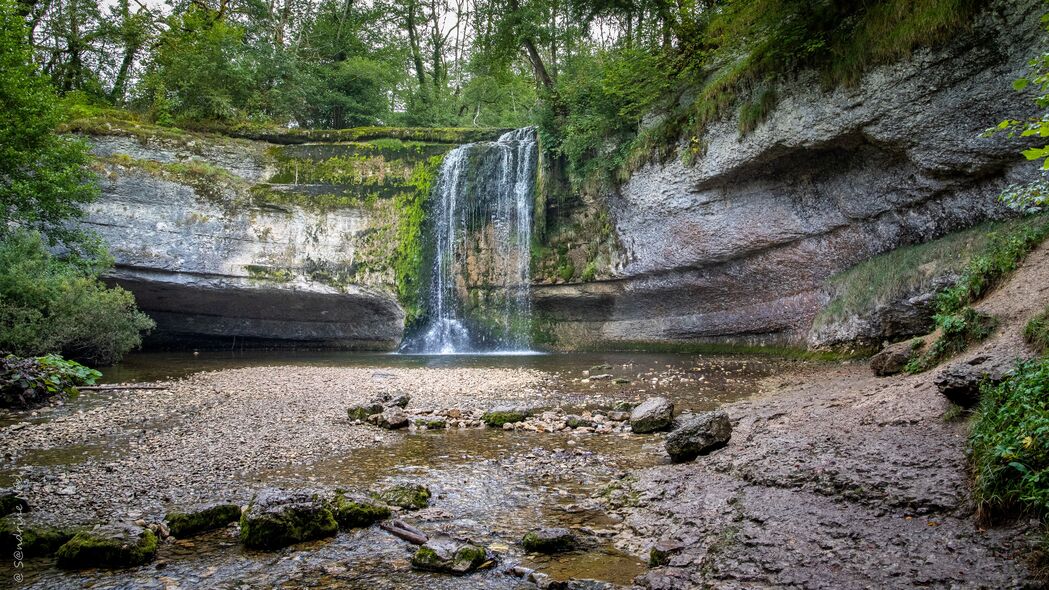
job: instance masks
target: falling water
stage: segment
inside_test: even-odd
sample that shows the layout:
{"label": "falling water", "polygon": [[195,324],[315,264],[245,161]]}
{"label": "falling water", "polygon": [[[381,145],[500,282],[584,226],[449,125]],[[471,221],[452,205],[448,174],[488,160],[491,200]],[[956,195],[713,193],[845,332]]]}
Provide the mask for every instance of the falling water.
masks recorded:
{"label": "falling water", "polygon": [[[530,240],[536,171],[537,143],[534,128],[523,128],[504,134],[496,142],[481,142],[460,146],[445,156],[430,202],[429,219],[434,258],[430,273],[426,318],[422,327],[405,341],[401,352],[444,354],[497,351],[502,352],[526,351],[529,347],[530,295]],[[476,291],[468,296],[467,284]]]}

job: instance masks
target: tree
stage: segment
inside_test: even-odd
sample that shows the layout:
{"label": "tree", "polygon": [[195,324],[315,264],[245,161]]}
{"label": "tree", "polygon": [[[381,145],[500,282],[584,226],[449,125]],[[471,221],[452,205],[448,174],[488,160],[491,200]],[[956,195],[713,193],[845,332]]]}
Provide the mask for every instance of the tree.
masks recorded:
{"label": "tree", "polygon": [[25,23],[12,0],[0,0],[0,71],[5,72],[0,78],[0,154],[0,239],[17,228],[41,231],[52,244],[80,247],[85,244],[85,235],[69,223],[82,215],[82,206],[94,200],[98,193],[92,173],[87,169],[88,149],[82,141],[56,135],[55,130],[61,118],[55,91],[32,60]]}

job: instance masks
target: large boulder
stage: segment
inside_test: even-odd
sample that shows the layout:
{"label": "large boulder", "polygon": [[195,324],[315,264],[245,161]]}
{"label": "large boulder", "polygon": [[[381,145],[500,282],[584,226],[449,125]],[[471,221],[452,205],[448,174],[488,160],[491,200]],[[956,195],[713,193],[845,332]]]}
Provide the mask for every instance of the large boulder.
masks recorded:
{"label": "large boulder", "polygon": [[897,374],[903,372],[909,362],[917,353],[917,349],[914,344],[915,341],[906,341],[889,345],[870,359],[870,367],[874,375],[879,376],[888,376]]}
{"label": "large boulder", "polygon": [[673,462],[686,462],[723,446],[728,442],[731,436],[732,427],[727,413],[722,410],[695,415],[683,421],[681,425],[668,435],[664,445]]}
{"label": "large boulder", "polygon": [[632,410],[630,417],[631,430],[636,433],[649,433],[668,429],[672,425],[674,405],[664,397],[653,397],[647,399]]}
{"label": "large boulder", "polygon": [[442,572],[460,575],[474,571],[493,558],[489,551],[483,547],[469,542],[459,541],[445,535],[441,535],[430,539],[418,549],[412,558],[411,563],[412,567],[420,570]]}
{"label": "large boulder", "polygon": [[315,491],[286,491],[275,489],[264,489],[257,494],[241,517],[241,541],[246,547],[258,549],[278,549],[292,544],[336,535],[338,524],[332,511],[332,503]]}
{"label": "large boulder", "polygon": [[575,549],[577,545],[577,539],[568,528],[541,528],[529,532],[522,538],[522,545],[526,551],[534,553],[544,553],[549,554],[566,552]]}
{"label": "large boulder", "polygon": [[165,519],[171,535],[177,538],[189,537],[203,532],[223,528],[240,519],[241,515],[241,507],[235,504],[211,504],[186,512],[172,512],[167,514]]}
{"label": "large boulder", "polygon": [[158,541],[156,536],[151,530],[135,525],[119,524],[99,527],[93,530],[79,532],[56,550],[56,565],[61,568],[70,569],[99,568],[121,568],[138,566],[149,562],[155,557]]}
{"label": "large boulder", "polygon": [[964,407],[972,407],[979,401],[981,385],[985,383],[993,384],[999,383],[1008,377],[1014,365],[1012,361],[1002,357],[987,355],[982,355],[971,359],[954,363],[947,366],[934,378],[934,383],[942,394],[946,396],[952,402]]}
{"label": "large boulder", "polygon": [[350,406],[347,411],[349,419],[364,421],[374,415],[383,413],[388,408],[405,408],[409,403],[411,398],[408,394],[400,393],[383,393],[374,397],[363,403]]}

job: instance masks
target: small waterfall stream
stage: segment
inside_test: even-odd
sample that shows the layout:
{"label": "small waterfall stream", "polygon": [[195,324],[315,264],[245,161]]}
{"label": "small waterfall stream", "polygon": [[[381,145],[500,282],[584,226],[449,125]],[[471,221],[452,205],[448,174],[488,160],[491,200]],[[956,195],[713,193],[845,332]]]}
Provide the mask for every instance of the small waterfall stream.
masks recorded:
{"label": "small waterfall stream", "polygon": [[460,146],[445,156],[430,202],[428,226],[434,259],[430,270],[425,323],[404,341],[401,352],[432,354],[527,351],[530,345],[530,245],[537,158],[537,139],[533,127],[507,132],[494,142],[479,142]]}

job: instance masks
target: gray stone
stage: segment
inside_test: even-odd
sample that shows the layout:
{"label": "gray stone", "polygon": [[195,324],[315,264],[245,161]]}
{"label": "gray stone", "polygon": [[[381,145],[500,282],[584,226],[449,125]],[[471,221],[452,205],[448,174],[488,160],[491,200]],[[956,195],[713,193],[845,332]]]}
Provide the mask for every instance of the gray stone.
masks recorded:
{"label": "gray stone", "polygon": [[310,490],[287,491],[269,488],[259,492],[242,515],[240,539],[247,548],[274,550],[296,543],[333,536],[338,530],[338,524],[333,513],[333,504],[324,494]]}
{"label": "gray stone", "polygon": [[575,535],[566,528],[541,528],[529,532],[522,538],[522,545],[526,551],[537,553],[544,553],[549,554],[566,552],[575,549],[578,543]]}
{"label": "gray stone", "polygon": [[629,418],[632,431],[636,433],[649,433],[668,429],[672,426],[674,405],[667,398],[653,397],[647,399],[632,410]]}
{"label": "gray stone", "polygon": [[399,407],[393,406],[384,409],[381,413],[369,416],[368,421],[382,428],[393,430],[409,427],[409,419],[406,413]]}
{"label": "gray stone", "polygon": [[688,418],[667,436],[665,447],[672,460],[676,462],[686,462],[723,446],[730,440],[732,428],[731,422],[726,412],[722,410],[703,413]]}
{"label": "gray stone", "polygon": [[885,348],[870,359],[870,366],[874,375],[879,376],[889,376],[902,372],[908,363],[917,353],[912,341],[906,341],[890,345]]}
{"label": "gray stone", "polygon": [[138,566],[149,562],[155,557],[158,543],[156,535],[150,530],[137,525],[125,524],[117,524],[98,527],[90,531],[79,532],[56,551],[56,565],[61,568],[69,569],[104,568],[122,568]]}
{"label": "gray stone", "polygon": [[971,407],[976,405],[980,398],[980,388],[982,384],[994,384],[1002,381],[1007,377],[1014,367],[1014,362],[1009,359],[986,355],[982,355],[971,359],[953,363],[942,369],[934,379],[934,383],[942,394],[954,403],[964,407]]}
{"label": "gray stone", "polygon": [[461,575],[474,571],[494,557],[485,547],[468,542],[456,540],[446,535],[440,535],[430,539],[416,551],[411,561],[412,567],[416,569]]}

